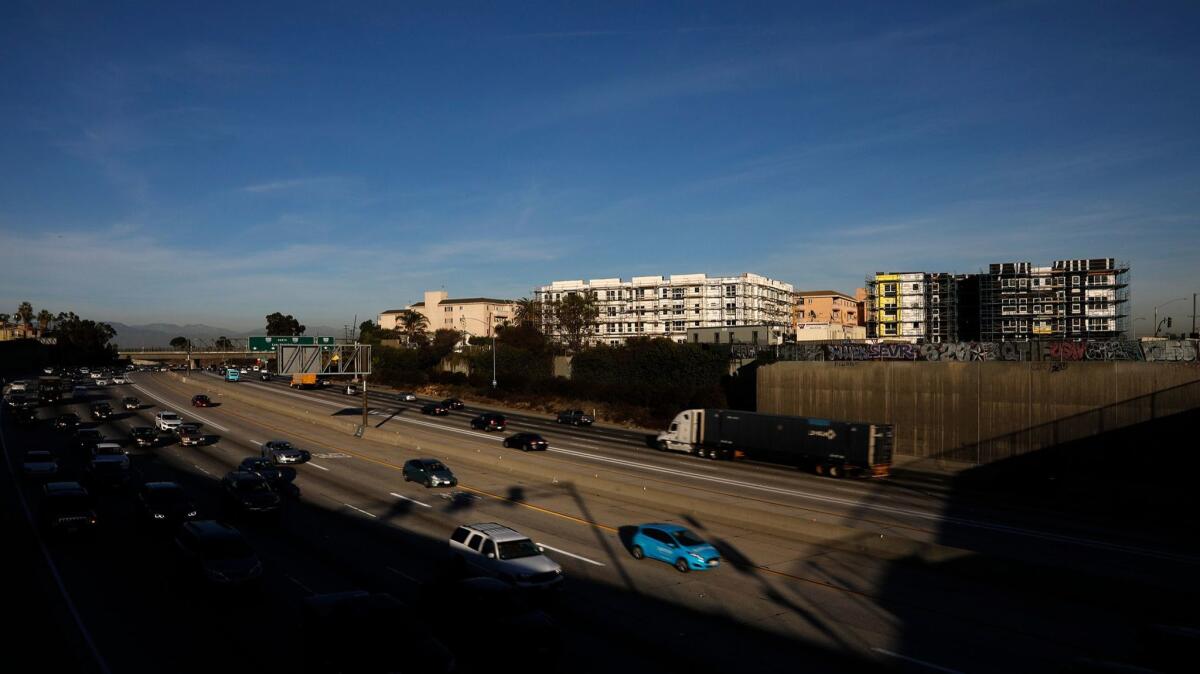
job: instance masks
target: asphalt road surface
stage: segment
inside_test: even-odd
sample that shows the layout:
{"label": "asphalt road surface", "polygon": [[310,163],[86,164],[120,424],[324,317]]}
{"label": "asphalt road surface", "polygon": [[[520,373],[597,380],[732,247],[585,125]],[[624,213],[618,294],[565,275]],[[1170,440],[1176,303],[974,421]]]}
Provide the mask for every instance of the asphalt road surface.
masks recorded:
{"label": "asphalt road surface", "polygon": [[[732,464],[652,451],[640,434],[621,429],[565,427],[535,415],[511,415],[508,432],[535,431],[549,439],[551,452],[528,454],[500,447],[500,435],[469,430],[470,409],[434,419],[384,394],[372,396],[371,424],[396,433],[392,443],[361,439],[313,421],[354,417],[359,400],[329,391],[292,391],[276,383],[225,383],[209,375],[137,374],[130,385],[93,390],[88,399],[41,407],[38,426],[18,426],[4,413],[3,448],[20,492],[36,515],[40,485],[19,478],[23,452],[42,448],[55,452],[68,475],[81,469],[68,435],[52,429],[48,420],[63,410],[87,417],[89,403],[136,394],[145,405],[96,426],[128,447],[139,481],[170,479],[184,484],[206,518],[227,519],[244,532],[265,563],[262,587],[250,592],[214,593],[181,572],[169,539],[136,525],[130,491],[100,493],[98,532],[71,541],[40,537],[69,603],[45,591],[43,622],[65,624],[53,637],[63,652],[44,651],[45,658],[75,658],[51,669],[127,672],[303,670],[305,647],[356,648],[303,630],[297,617],[301,599],[311,594],[357,589],[392,593],[420,623],[428,613],[424,589],[447,578],[448,536],[459,523],[496,521],[513,527],[542,544],[568,575],[561,593],[538,601],[559,627],[563,652],[549,661],[528,661],[519,641],[497,652],[499,671],[747,671],[764,672],[897,670],[956,672],[1058,671],[1078,658],[1129,660],[1140,647],[1136,637],[1148,616],[1130,609],[1171,603],[1152,583],[1195,571],[1197,561],[1184,546],[1013,505],[966,501],[948,485],[826,479],[768,466]],[[281,516],[257,521],[227,513],[219,501],[219,478],[276,437],[312,451],[312,462],[295,467]],[[852,536],[891,536],[964,550],[1001,566],[884,558],[738,517],[745,505],[801,520],[841,527]],[[626,526],[653,521],[684,523],[718,546],[725,562],[718,570],[683,574],[660,562],[632,559],[626,548]],[[168,438],[155,449],[138,450],[126,442],[130,426],[151,426],[154,413],[168,408],[202,424],[208,442],[184,449]],[[572,477],[587,474],[630,488],[651,484],[657,492],[710,500],[728,508],[728,516],[705,520],[665,499],[658,503],[576,488]],[[408,458],[438,456],[456,472],[461,484],[455,489],[429,489],[403,481],[399,468]],[[995,574],[1007,562],[1020,569],[1037,560],[1048,573],[1084,569],[1116,580],[1050,591],[1024,571]],[[461,627],[436,629],[466,663],[487,629],[475,606],[463,605]],[[529,480],[507,469],[532,461],[562,469],[559,483]],[[394,641],[399,672],[414,639],[398,626]],[[217,408],[192,409],[190,397],[214,389]],[[218,395],[221,386],[238,386],[238,399]]]}

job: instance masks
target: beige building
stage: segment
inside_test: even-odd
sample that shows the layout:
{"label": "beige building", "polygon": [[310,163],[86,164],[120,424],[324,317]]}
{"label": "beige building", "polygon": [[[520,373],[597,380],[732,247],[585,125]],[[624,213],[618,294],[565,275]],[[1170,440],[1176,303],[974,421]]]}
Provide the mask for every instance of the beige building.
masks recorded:
{"label": "beige building", "polygon": [[474,337],[491,337],[495,327],[513,322],[517,304],[510,300],[477,297],[471,298],[449,298],[447,292],[439,290],[424,292],[424,301],[409,305],[405,310],[389,310],[380,314],[378,323],[382,329],[398,329],[398,319],[407,309],[423,314],[428,322],[427,330],[431,333],[441,329],[454,329]]}
{"label": "beige building", "polygon": [[861,300],[837,291],[829,290],[817,290],[815,291],[798,291],[794,292],[795,302],[793,309],[793,327],[797,329],[806,324],[833,324],[847,326],[857,326],[866,325]]}
{"label": "beige building", "polygon": [[851,325],[839,323],[799,323],[795,335],[796,342],[813,341],[861,341],[866,339],[866,327],[859,325]]}

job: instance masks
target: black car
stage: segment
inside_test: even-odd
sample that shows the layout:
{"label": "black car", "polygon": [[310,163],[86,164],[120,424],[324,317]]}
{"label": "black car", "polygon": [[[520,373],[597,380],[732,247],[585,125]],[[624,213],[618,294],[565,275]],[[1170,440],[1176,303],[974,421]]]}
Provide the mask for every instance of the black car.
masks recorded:
{"label": "black car", "polygon": [[421,411],[422,414],[437,416],[446,416],[448,413],[448,409],[440,403],[430,403],[422,406]]}
{"label": "black car", "polygon": [[202,424],[195,422],[183,422],[174,429],[174,434],[179,435],[186,431],[190,431],[196,433],[200,433],[202,426]]}
{"label": "black car", "polygon": [[303,599],[301,611],[301,634],[321,636],[302,640],[304,661],[318,672],[416,672],[439,674],[455,671],[455,658],[444,645],[430,634],[424,620],[413,616],[413,612],[388,594],[374,594],[362,590],[308,596]]}
{"label": "black car", "polygon": [[122,403],[125,410],[139,410],[141,406],[141,401],[135,397],[129,396],[123,398]]}
{"label": "black car", "polygon": [[33,409],[17,409],[14,414],[15,420],[19,425],[26,426],[34,425],[38,420],[37,410]]}
{"label": "black car", "polygon": [[131,465],[128,457],[122,453],[106,453],[95,455],[88,464],[86,468],[86,476],[88,484],[97,489],[121,489],[129,484],[131,476]]}
{"label": "black car", "polygon": [[506,419],[503,415],[496,413],[485,413],[477,416],[471,420],[470,424],[473,429],[479,429],[488,432],[505,430],[506,424]]}
{"label": "black car", "polygon": [[154,447],[158,441],[158,434],[155,429],[148,427],[141,426],[130,429],[130,438],[137,447]]}
{"label": "black car", "polygon": [[91,530],[97,523],[93,499],[85,488],[77,482],[52,482],[44,485],[41,515],[43,525],[52,532],[70,532]]}
{"label": "black car", "polygon": [[263,371],[260,375],[260,381],[272,381],[272,376],[268,371]]}
{"label": "black car", "polygon": [[548,449],[548,442],[536,433],[526,433],[522,432],[504,439],[502,443],[504,447],[518,448],[524,451],[544,451]]}
{"label": "black car", "polygon": [[263,570],[262,564],[257,555],[237,529],[226,524],[209,520],[193,520],[182,524],[175,538],[175,548],[187,571],[194,573],[212,586],[221,587],[241,586],[260,582]]}
{"label": "black car", "polygon": [[238,470],[229,473],[222,479],[222,488],[224,503],[228,507],[246,514],[268,514],[277,513],[281,504],[280,496],[263,476],[255,473]]}
{"label": "black car", "polygon": [[185,521],[195,519],[198,514],[197,506],[188,496],[181,486],[174,482],[147,482],[139,489],[136,501],[136,506],[140,517],[145,524],[173,528]]}
{"label": "black car", "polygon": [[509,583],[491,577],[478,577],[429,583],[422,588],[419,599],[419,607],[434,631],[470,671],[490,669],[488,662],[496,652],[509,651],[527,654],[531,661],[554,671],[562,649],[561,629],[548,614],[532,605],[528,596]]}
{"label": "black car", "polygon": [[580,410],[566,410],[558,413],[556,421],[561,424],[566,423],[578,426],[582,425],[587,426],[591,425],[594,421],[593,417]]}
{"label": "black car", "polygon": [[258,474],[273,485],[277,484],[283,479],[283,475],[279,468],[269,459],[261,457],[246,457],[239,465],[238,470]]}
{"label": "black car", "polygon": [[441,404],[448,409],[453,409],[455,410],[464,408],[464,403],[460,399],[454,398],[448,398],[441,401]]}
{"label": "black car", "polygon": [[402,472],[405,481],[413,481],[423,484],[427,487],[442,486],[448,486],[452,487],[457,485],[457,480],[449,468],[437,459],[429,458],[419,458],[407,461],[404,465]]}
{"label": "black car", "polygon": [[91,407],[91,415],[94,420],[106,420],[110,418],[112,413],[112,408],[108,403],[102,402],[100,403],[94,403]]}
{"label": "black car", "polygon": [[99,430],[92,428],[77,428],[75,432],[75,438],[77,447],[81,450],[85,450],[89,455],[96,445],[105,440]]}
{"label": "black car", "polygon": [[57,416],[54,422],[54,427],[58,430],[74,430],[78,427],[80,420],[77,414],[71,413],[65,413]]}

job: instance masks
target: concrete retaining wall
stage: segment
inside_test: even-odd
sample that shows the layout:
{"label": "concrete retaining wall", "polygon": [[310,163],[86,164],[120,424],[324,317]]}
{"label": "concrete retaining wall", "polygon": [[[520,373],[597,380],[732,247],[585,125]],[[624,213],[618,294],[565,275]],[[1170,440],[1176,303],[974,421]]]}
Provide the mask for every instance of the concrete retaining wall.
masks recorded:
{"label": "concrete retaining wall", "polygon": [[995,461],[1200,407],[1200,368],[1190,364],[1120,362],[1034,363],[1000,362],[778,362],[758,369],[757,406],[760,412],[895,424],[897,454],[975,464]]}

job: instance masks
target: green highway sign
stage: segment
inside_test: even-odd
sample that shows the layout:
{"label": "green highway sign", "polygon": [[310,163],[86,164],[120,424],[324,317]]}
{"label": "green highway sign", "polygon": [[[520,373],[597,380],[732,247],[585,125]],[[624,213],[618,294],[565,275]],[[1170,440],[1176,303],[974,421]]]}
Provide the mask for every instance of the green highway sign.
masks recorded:
{"label": "green highway sign", "polygon": [[316,345],[331,346],[335,344],[334,337],[294,336],[260,336],[248,338],[248,349],[252,352],[266,352],[275,353],[277,345]]}

